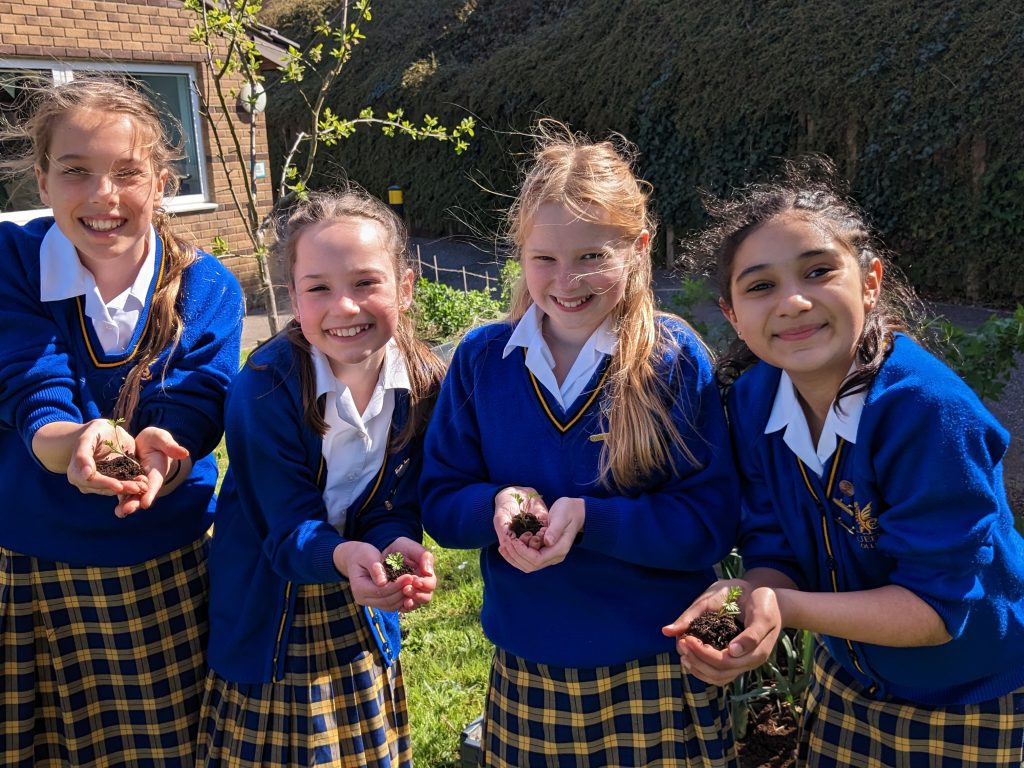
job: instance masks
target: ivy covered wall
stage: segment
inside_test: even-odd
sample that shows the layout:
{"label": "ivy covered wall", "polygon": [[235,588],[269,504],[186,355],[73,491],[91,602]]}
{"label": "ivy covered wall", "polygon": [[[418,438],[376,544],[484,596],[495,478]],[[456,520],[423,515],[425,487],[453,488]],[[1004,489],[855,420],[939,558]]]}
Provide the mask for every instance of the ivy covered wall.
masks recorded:
{"label": "ivy covered wall", "polygon": [[[552,115],[597,138],[617,130],[639,146],[639,172],[654,185],[657,216],[678,234],[702,226],[698,187],[720,192],[776,169],[778,158],[817,150],[833,157],[916,287],[927,297],[1010,306],[1024,297],[1024,16],[1017,0],[954,2],[730,0],[726,2],[657,0],[378,0],[366,36],[330,102],[335,112],[352,115],[369,104],[380,114],[401,105],[414,121],[429,112],[451,125],[470,112],[481,123],[470,150],[456,157],[446,145],[386,138],[366,129],[324,154],[320,185],[346,174],[383,197],[389,184],[402,185],[411,225],[420,232],[492,234],[530,143],[522,135],[539,115]],[[292,0],[272,20],[284,33],[299,41],[308,41],[318,13],[332,13],[333,4],[324,0]],[[272,158],[282,156],[284,134],[302,103],[282,97],[271,100]]]}

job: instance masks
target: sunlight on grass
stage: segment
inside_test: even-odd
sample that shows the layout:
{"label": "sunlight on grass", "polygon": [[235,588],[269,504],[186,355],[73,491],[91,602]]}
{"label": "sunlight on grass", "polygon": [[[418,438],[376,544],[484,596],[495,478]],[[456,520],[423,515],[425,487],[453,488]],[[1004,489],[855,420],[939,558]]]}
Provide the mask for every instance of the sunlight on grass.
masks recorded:
{"label": "sunlight on grass", "polygon": [[483,592],[477,551],[444,550],[428,538],[425,543],[435,554],[438,586],[433,599],[429,605],[403,617],[403,647],[401,653],[412,731],[414,761],[421,768],[453,768],[459,765],[458,751],[463,728],[482,714],[493,646],[483,635],[478,621]]}

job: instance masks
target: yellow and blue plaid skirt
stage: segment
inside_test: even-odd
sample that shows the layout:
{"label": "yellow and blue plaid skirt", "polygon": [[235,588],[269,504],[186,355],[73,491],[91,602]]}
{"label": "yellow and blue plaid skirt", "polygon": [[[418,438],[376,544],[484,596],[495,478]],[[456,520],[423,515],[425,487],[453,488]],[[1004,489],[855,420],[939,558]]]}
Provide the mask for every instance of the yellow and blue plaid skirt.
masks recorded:
{"label": "yellow and blue plaid skirt", "polygon": [[[235,683],[224,680],[211,669],[207,677],[197,757],[198,766],[292,766],[320,766],[336,768],[408,768],[412,765],[411,740],[404,687],[399,660],[389,668],[384,666],[363,611],[354,603],[348,583],[300,586],[296,601],[296,613],[288,636],[283,680],[267,683]],[[351,655],[342,651],[355,645],[365,650],[350,661],[338,661]]]}
{"label": "yellow and blue plaid skirt", "polygon": [[980,704],[933,707],[894,700],[876,700],[864,695],[862,686],[832,658],[820,642],[815,652],[813,682],[808,691],[799,744],[799,765],[814,768],[1016,768],[1024,765],[1024,688]]}
{"label": "yellow and blue plaid skirt", "polygon": [[78,567],[0,549],[0,635],[4,647],[0,669],[0,762],[5,768],[55,766],[192,766],[205,668],[207,629],[207,593],[206,538],[181,549],[138,565],[111,567]]}
{"label": "yellow and blue plaid skirt", "polygon": [[722,688],[706,684],[682,672],[677,654],[663,653],[651,658],[598,668],[569,668],[533,663],[498,649],[493,660],[481,739],[481,758],[483,767],[510,767],[595,768],[599,766],[665,766],[703,768],[736,768],[737,762],[727,702]]}

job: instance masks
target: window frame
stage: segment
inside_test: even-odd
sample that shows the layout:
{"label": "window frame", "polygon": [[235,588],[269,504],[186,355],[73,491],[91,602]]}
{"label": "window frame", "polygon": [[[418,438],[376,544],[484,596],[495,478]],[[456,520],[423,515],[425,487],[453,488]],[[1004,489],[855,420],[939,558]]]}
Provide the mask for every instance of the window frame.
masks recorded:
{"label": "window frame", "polygon": [[[211,201],[209,172],[207,167],[205,142],[194,66],[173,64],[134,62],[48,61],[37,59],[0,57],[0,70],[30,70],[42,73],[49,72],[55,85],[73,80],[75,72],[115,72],[129,76],[139,74],[185,75],[187,79],[188,95],[191,105],[191,125],[182,124],[182,131],[191,130],[194,142],[201,192],[195,194],[179,195],[164,199],[164,209],[174,213],[212,211],[220,207]],[[24,224],[34,219],[52,215],[52,208],[37,208],[5,212],[0,212],[0,221],[12,221],[19,224]]]}

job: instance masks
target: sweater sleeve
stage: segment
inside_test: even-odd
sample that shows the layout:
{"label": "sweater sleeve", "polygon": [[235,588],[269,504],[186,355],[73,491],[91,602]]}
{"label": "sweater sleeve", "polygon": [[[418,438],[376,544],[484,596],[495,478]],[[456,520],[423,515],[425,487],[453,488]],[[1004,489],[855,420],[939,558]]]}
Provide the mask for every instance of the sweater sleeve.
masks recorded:
{"label": "sweater sleeve", "polygon": [[659,485],[640,493],[584,497],[586,512],[584,535],[579,546],[631,563],[672,570],[692,570],[715,565],[735,546],[739,516],[738,483],[723,409],[707,352],[690,330],[677,326],[674,331],[676,347],[662,366],[672,396],[670,417],[696,462],[689,460],[680,449],[673,450],[674,468]]}
{"label": "sweater sleeve", "polygon": [[161,374],[157,372],[144,388],[133,427],[136,432],[148,426],[157,426],[167,430],[188,449],[193,460],[209,454],[220,441],[224,428],[224,399],[229,382],[238,369],[243,310],[242,294],[236,279],[210,255],[200,254],[199,259],[186,270],[179,299],[179,308],[184,324],[181,342],[166,360]]}
{"label": "sweater sleeve", "polygon": [[876,546],[896,564],[890,575],[892,583],[908,588],[936,610],[953,639],[962,634],[973,606],[985,597],[981,572],[992,564],[994,531],[1006,511],[1000,464],[1009,442],[1005,431],[963,383],[935,359],[931,375],[887,389],[879,400],[866,408],[861,427],[868,434],[879,490],[886,506],[879,516],[880,535]]}
{"label": "sweater sleeve", "polygon": [[281,578],[299,583],[327,583],[343,581],[343,577],[333,566],[333,550],[345,540],[327,520],[327,512],[317,480],[320,457],[320,442],[303,423],[298,393],[269,369],[258,371],[248,366],[234,380],[228,394],[226,410],[226,439],[230,462],[229,472],[243,512],[262,539],[262,549],[273,569]]}
{"label": "sweater sleeve", "polygon": [[0,223],[0,371],[0,427],[18,430],[29,453],[35,458],[31,448],[32,439],[40,427],[53,422],[81,423],[84,418],[76,401],[77,376],[57,323],[40,298],[38,267],[38,238],[29,238],[22,229],[7,223]]}
{"label": "sweater sleeve", "polygon": [[423,467],[420,486],[423,503],[423,523],[427,532],[444,548],[475,549],[496,544],[497,538],[493,526],[495,494],[502,488],[484,479],[488,477],[481,448],[481,436],[475,409],[474,398],[476,355],[486,349],[486,338],[479,331],[467,335],[458,346],[444,381],[426,434]]}

